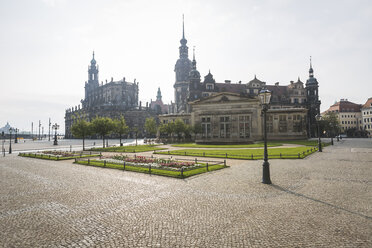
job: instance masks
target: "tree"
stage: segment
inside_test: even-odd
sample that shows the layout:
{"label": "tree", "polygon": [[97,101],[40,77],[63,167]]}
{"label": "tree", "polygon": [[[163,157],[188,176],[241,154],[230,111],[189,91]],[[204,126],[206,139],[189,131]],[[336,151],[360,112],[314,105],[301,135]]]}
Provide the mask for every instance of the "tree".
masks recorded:
{"label": "tree", "polygon": [[203,130],[202,127],[201,123],[195,123],[192,127],[192,132],[194,133],[195,139],[197,139],[197,135],[202,133]]}
{"label": "tree", "polygon": [[105,135],[107,135],[113,131],[115,126],[114,123],[111,118],[105,117],[95,117],[92,121],[93,132],[99,135],[101,135],[103,142],[103,148],[105,148]]}
{"label": "tree", "polygon": [[71,128],[71,133],[72,133],[74,137],[81,138],[83,139],[83,152],[85,149],[85,138],[90,135],[92,134],[92,124],[84,119],[80,118],[76,118],[76,119],[72,125]]}
{"label": "tree", "polygon": [[341,129],[340,124],[338,118],[336,114],[332,112],[327,112],[323,117],[321,122],[323,130],[327,132],[327,134],[333,137],[335,135],[339,133]]}
{"label": "tree", "polygon": [[181,137],[184,132],[185,134],[186,128],[186,126],[184,122],[180,119],[176,119],[174,123],[174,131],[177,135],[178,140],[180,140]]}
{"label": "tree", "polygon": [[155,118],[146,118],[145,125],[145,129],[147,133],[151,136],[155,135],[157,130],[157,125],[155,120],[153,119]]}
{"label": "tree", "polygon": [[129,128],[126,123],[124,116],[120,115],[122,116],[118,119],[114,120],[114,129],[115,133],[119,134],[120,144],[120,146],[123,146],[122,140],[122,136],[123,134],[127,134],[129,130]]}

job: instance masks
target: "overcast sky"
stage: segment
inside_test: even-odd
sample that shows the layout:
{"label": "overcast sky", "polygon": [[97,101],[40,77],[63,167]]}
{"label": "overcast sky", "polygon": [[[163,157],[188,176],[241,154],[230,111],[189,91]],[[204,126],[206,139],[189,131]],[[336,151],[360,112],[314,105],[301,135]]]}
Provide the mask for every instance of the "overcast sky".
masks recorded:
{"label": "overcast sky", "polygon": [[192,46],[196,47],[197,67],[203,78],[210,70],[217,82],[222,82],[227,79],[237,82],[247,83],[256,76],[261,80],[271,84],[287,85],[292,80],[296,81],[299,76],[304,83],[308,77],[309,55],[313,58],[314,75],[318,79],[322,112],[342,97],[356,103],[364,103],[372,94],[371,78],[372,66],[372,0],[328,0],[275,0],[215,1],[160,0],[154,1],[112,0],[0,0],[0,128],[8,122],[13,126],[29,131],[33,121],[35,126],[40,119],[46,131],[49,116],[64,129],[64,115],[67,108],[78,105],[84,96],[84,82],[88,79],[87,70],[94,49],[99,70],[99,81],[123,79],[140,81],[140,99],[143,105],[156,97],[157,88],[161,87],[164,103],[173,101],[173,85],[175,81],[174,66],[179,55],[178,50],[182,33],[182,14],[185,14],[185,33],[192,58]]}

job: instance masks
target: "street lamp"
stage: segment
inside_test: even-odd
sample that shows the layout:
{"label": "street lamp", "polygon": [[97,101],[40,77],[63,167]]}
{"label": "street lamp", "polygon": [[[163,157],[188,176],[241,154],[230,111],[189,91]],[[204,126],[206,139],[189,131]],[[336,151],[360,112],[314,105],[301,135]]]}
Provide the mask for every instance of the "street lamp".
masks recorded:
{"label": "street lamp", "polygon": [[10,138],[9,150],[9,154],[13,153],[12,152],[12,150],[11,143],[12,145],[12,140],[11,136],[13,131],[14,131],[14,128],[9,128]]}
{"label": "street lamp", "polygon": [[266,113],[268,109],[269,103],[270,103],[271,93],[270,91],[266,89],[262,89],[259,94],[260,101],[262,106],[264,122],[264,153],[263,172],[262,183],[267,184],[271,184],[268,158],[267,145],[267,132]]}
{"label": "street lamp", "polygon": [[55,134],[54,141],[53,145],[58,145],[57,136],[57,131],[59,128],[59,126],[56,122],[52,127],[52,129],[55,129]]}
{"label": "street lamp", "polygon": [[314,117],[316,118],[318,133],[318,151],[321,152],[322,152],[321,140],[320,135],[320,128],[319,124],[322,118],[323,117],[319,114],[318,114]]}
{"label": "street lamp", "polygon": [[15,133],[15,138],[14,143],[18,143],[18,139],[17,134],[19,130],[19,129],[16,128],[14,129]]}

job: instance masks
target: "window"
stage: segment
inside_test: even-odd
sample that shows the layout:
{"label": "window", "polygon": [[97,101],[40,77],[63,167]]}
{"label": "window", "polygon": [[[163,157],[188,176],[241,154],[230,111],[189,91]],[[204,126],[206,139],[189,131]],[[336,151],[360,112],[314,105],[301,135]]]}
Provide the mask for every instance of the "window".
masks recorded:
{"label": "window", "polygon": [[293,115],[293,132],[301,132],[302,130],[302,116],[300,115]]}
{"label": "window", "polygon": [[344,124],[344,121],[342,121],[342,124]]}
{"label": "window", "polygon": [[279,115],[279,132],[287,132],[287,116],[285,115]]}
{"label": "window", "polygon": [[206,87],[208,90],[213,90],[213,84],[207,84]]}
{"label": "window", "polygon": [[239,138],[249,138],[250,136],[250,116],[239,116]]}
{"label": "window", "polygon": [[202,124],[201,122],[202,128],[202,137],[205,138],[210,138],[211,136],[211,118],[209,117],[202,117]]}
{"label": "window", "polygon": [[267,115],[267,132],[269,133],[273,133],[273,116],[271,115]]}
{"label": "window", "polygon": [[230,136],[230,117],[228,116],[221,116],[220,119],[220,138],[229,138]]}

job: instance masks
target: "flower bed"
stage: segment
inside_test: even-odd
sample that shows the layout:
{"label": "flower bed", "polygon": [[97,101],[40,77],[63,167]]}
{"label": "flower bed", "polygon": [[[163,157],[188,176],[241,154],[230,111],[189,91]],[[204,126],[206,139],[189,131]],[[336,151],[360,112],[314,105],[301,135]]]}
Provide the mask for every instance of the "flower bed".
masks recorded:
{"label": "flower bed", "polygon": [[185,178],[194,175],[220,169],[227,167],[225,162],[211,161],[202,161],[208,163],[202,163],[195,161],[179,161],[172,159],[166,159],[140,156],[136,156],[132,157],[115,155],[116,156],[107,157],[100,159],[75,159],[75,163],[80,164],[102,167],[126,170],[144,173],[160,175],[173,177],[180,178]]}
{"label": "flower bed", "polygon": [[72,159],[79,157],[80,158],[91,157],[95,157],[100,156],[100,153],[85,152],[78,152],[58,151],[38,151],[40,152],[26,153],[19,153],[19,155],[18,156],[35,158],[51,160],[57,160],[55,161]]}

